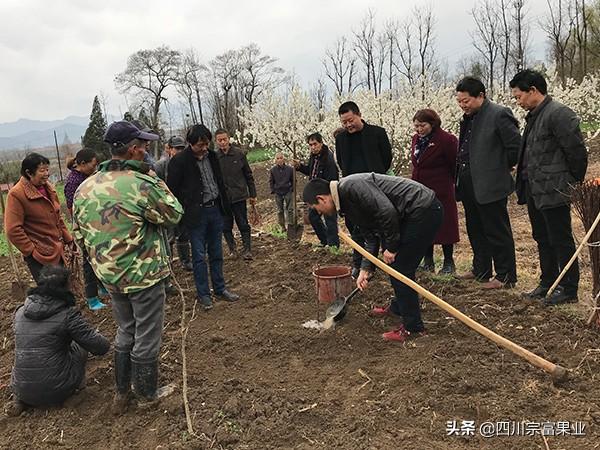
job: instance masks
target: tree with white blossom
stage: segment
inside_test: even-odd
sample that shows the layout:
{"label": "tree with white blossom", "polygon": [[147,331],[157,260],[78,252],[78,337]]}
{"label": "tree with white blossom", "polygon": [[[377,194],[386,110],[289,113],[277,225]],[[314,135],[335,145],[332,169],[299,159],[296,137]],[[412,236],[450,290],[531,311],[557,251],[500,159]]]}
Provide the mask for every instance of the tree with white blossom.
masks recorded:
{"label": "tree with white blossom", "polygon": [[[398,87],[391,92],[384,92],[376,96],[372,91],[359,90],[346,97],[334,96],[320,112],[316,109],[309,94],[296,85],[284,93],[270,92],[251,108],[243,108],[239,111],[240,117],[252,139],[247,144],[257,144],[292,155],[303,158],[309,154],[305,140],[307,135],[316,131],[322,134],[326,142],[332,142],[332,132],[340,126],[337,109],[343,101],[352,100],[359,105],[363,119],[386,129],[391,142],[394,159],[393,169],[397,173],[408,166],[411,138],[414,133],[412,119],[416,111],[423,108],[433,108],[441,116],[443,128],[457,135],[462,112],[455,101],[455,85],[438,87],[426,81],[422,83],[415,83],[415,87],[405,84]],[[595,130],[600,122],[600,75],[587,75],[580,84],[568,78],[563,88],[556,75],[550,75],[549,80],[549,94],[575,111],[581,119],[582,123],[592,125],[584,130],[589,140],[599,133]],[[512,99],[509,91],[497,91],[493,100],[512,109],[521,126],[525,125],[525,111],[518,107]]]}

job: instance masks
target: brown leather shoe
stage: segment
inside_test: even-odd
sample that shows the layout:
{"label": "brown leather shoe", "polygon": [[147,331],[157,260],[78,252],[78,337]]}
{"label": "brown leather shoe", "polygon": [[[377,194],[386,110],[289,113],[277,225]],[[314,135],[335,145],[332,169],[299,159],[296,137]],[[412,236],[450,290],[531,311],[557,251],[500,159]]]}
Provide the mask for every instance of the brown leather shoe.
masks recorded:
{"label": "brown leather shoe", "polygon": [[458,274],[456,274],[455,277],[456,278],[460,280],[475,280],[476,278],[475,274],[471,271],[469,271],[464,273]]}
{"label": "brown leather shoe", "polygon": [[489,281],[483,284],[481,288],[489,290],[496,289],[505,289],[512,288],[516,285],[515,284],[514,282],[503,282],[495,278],[494,278]]}

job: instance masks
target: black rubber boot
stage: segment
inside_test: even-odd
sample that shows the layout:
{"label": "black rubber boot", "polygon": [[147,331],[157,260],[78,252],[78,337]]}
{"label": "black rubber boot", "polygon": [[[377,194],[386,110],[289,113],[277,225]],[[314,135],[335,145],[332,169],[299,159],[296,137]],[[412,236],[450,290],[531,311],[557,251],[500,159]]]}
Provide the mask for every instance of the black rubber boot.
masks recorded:
{"label": "black rubber boot", "polygon": [[130,354],[125,352],[115,351],[114,354],[114,367],[116,388],[117,392],[113,400],[113,414],[121,414],[126,412],[129,400],[131,388],[131,382],[132,368]]}
{"label": "black rubber boot", "polygon": [[251,252],[251,235],[250,231],[246,231],[241,233],[242,240],[244,248],[244,251],[242,257],[246,260],[252,260],[253,256]]}
{"label": "black rubber boot", "polygon": [[146,362],[138,362],[132,361],[133,385],[135,394],[145,400],[151,401],[155,399],[156,395],[158,379],[158,361],[156,360]]}
{"label": "black rubber boot", "polygon": [[132,361],[132,367],[134,392],[138,398],[138,406],[151,405],[161,398],[171,394],[174,390],[174,385],[168,385],[158,388],[158,359],[152,361],[140,362]]}
{"label": "black rubber boot", "polygon": [[190,258],[190,244],[187,242],[177,242],[177,250],[179,257],[181,263],[184,269],[188,271],[193,271],[193,265]]}

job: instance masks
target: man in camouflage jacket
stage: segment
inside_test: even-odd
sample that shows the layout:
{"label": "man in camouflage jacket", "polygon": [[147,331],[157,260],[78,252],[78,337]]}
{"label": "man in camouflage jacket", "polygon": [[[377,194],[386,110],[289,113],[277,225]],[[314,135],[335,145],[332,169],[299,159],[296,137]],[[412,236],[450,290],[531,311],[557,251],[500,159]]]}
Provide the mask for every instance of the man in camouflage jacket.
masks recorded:
{"label": "man in camouflage jacket", "polygon": [[177,225],[183,214],[183,207],[159,178],[147,174],[149,168],[143,161],[148,141],[157,140],[157,135],[141,131],[127,121],[111,123],[104,140],[111,145],[112,159],[101,164],[96,175],[88,178],[76,191],[74,201],[74,217],[78,229],[76,233],[89,253],[91,265],[98,278],[111,293],[114,316],[118,325],[115,341],[115,368],[117,391],[115,406],[121,412],[127,407],[132,375],[134,390],[142,399],[153,400],[165,392],[157,389],[159,353],[164,314],[165,290],[164,281],[170,274],[164,227]]}

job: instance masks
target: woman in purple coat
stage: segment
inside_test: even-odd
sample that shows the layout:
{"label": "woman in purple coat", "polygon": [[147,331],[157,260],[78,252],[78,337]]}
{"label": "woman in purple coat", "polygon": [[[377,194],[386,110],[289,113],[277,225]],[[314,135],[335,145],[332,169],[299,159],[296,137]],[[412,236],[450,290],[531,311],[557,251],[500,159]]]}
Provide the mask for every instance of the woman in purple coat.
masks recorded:
{"label": "woman in purple coat", "polygon": [[[97,158],[95,152],[85,148],[78,151],[75,156],[67,159],[67,167],[70,171],[64,185],[64,191],[67,208],[72,218],[72,210],[74,195],[79,186],[90,176],[95,172],[98,164]],[[85,284],[85,294],[87,303],[90,310],[97,310],[102,308],[106,305],[100,300],[99,295],[106,296],[107,292],[97,279],[89,262],[87,253],[84,248],[82,251],[83,263],[83,269]]]}
{"label": "woman in purple coat", "polygon": [[443,206],[444,210],[444,217],[442,225],[435,237],[432,245],[425,254],[421,269],[430,272],[434,272],[435,268],[433,256],[434,244],[442,244],[444,260],[440,274],[451,274],[455,272],[455,266],[453,258],[453,245],[459,241],[458,220],[457,207],[455,197],[455,178],[458,141],[455,136],[441,129],[441,121],[439,116],[434,110],[428,109],[418,110],[413,118],[413,122],[416,133],[412,138],[411,159],[413,167],[412,179],[432,189]]}

